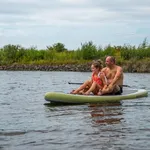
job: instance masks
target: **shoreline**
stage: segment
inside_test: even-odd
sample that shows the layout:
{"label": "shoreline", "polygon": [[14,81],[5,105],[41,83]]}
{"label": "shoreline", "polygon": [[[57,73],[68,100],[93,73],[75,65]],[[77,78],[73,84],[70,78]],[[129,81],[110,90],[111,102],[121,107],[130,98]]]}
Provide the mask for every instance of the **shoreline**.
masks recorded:
{"label": "shoreline", "polygon": [[[15,63],[11,65],[1,65],[0,68],[1,72],[2,70],[9,71],[66,71],[83,72],[89,72],[91,71],[90,68],[91,63],[81,64],[59,64],[55,65],[51,64],[47,65],[26,64],[17,64]],[[124,71],[124,72],[131,73],[150,73],[150,63],[146,62],[148,63],[141,63],[143,64],[135,63],[125,63],[121,65]]]}

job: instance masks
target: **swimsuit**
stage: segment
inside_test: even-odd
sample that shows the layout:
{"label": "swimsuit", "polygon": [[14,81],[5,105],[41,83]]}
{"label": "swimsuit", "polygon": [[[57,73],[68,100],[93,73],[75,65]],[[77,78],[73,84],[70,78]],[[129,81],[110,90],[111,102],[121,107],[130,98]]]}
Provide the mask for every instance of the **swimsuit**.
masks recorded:
{"label": "swimsuit", "polygon": [[[100,77],[101,72],[100,71],[96,77],[94,73],[92,75],[92,80],[96,82],[98,84],[102,86],[103,86],[103,83]],[[107,81],[106,77],[104,76],[106,81]]]}

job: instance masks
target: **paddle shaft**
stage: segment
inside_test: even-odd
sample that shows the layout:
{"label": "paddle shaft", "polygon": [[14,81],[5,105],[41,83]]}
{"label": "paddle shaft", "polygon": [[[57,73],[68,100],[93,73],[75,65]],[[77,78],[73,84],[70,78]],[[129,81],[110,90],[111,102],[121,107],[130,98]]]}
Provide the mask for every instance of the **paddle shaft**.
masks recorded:
{"label": "paddle shaft", "polygon": [[[68,82],[68,84],[77,84],[80,85],[84,83],[74,82]],[[121,85],[124,87],[130,87],[132,86],[126,85]]]}

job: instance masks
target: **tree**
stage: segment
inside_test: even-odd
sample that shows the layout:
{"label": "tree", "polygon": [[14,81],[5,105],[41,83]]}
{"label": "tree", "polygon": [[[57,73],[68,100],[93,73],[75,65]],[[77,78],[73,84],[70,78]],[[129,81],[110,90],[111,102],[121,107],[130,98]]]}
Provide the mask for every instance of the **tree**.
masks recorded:
{"label": "tree", "polygon": [[10,44],[3,47],[3,48],[5,60],[6,61],[9,63],[17,62],[18,60],[18,52],[21,51],[19,50],[23,48],[19,45],[12,45]]}
{"label": "tree", "polygon": [[53,51],[53,50],[57,52],[63,52],[67,50],[65,47],[65,45],[61,43],[57,43],[53,44],[53,46],[47,46],[47,49],[51,51]]}
{"label": "tree", "polygon": [[81,44],[81,50],[83,53],[83,59],[87,60],[92,59],[94,59],[96,56],[97,49],[95,45],[94,45],[92,41],[89,41],[87,44],[87,42],[83,44]]}
{"label": "tree", "polygon": [[138,48],[140,49],[144,49],[148,47],[149,46],[148,43],[147,38],[145,38],[142,43],[143,44],[140,44]]}

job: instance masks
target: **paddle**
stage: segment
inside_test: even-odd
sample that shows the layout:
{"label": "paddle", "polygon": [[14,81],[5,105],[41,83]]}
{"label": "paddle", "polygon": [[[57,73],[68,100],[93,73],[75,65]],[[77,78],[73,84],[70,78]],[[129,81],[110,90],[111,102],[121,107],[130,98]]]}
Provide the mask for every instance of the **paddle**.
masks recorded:
{"label": "paddle", "polygon": [[[80,85],[84,83],[74,82],[68,82],[68,84],[76,84]],[[127,85],[121,85],[124,87],[130,87],[131,89],[131,86]]]}

